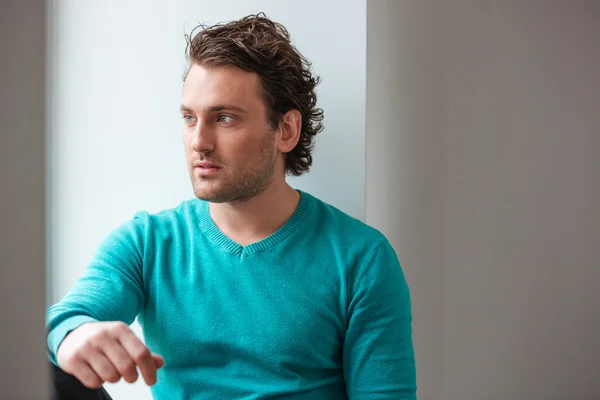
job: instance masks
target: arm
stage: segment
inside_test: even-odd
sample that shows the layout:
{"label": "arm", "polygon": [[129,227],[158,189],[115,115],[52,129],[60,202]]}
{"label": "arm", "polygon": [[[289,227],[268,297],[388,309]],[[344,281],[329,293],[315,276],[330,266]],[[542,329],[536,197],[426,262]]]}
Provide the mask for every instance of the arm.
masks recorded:
{"label": "arm", "polygon": [[348,322],[343,351],[343,367],[349,400],[416,400],[416,380],[415,363],[412,339],[412,320],[410,294],[406,281],[395,252],[386,239],[374,249],[366,264],[357,269],[354,275],[349,277]]}
{"label": "arm", "polygon": [[58,303],[46,310],[46,326],[48,334],[49,359],[57,365],[56,351],[67,334],[86,322],[107,321],[122,321],[128,325],[132,323],[144,304],[144,296],[142,271],[145,237],[148,224],[147,214],[137,214],[132,220],[122,225],[107,236],[99,247],[88,267],[84,276],[79,279],[67,295]]}

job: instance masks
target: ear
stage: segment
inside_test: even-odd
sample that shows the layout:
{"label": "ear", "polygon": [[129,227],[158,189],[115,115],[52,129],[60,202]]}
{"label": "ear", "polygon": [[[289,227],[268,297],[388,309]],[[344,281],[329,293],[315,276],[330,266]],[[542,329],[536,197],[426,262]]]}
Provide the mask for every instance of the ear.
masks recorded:
{"label": "ear", "polygon": [[277,148],[280,152],[285,154],[288,153],[295,148],[299,140],[301,130],[302,118],[301,114],[298,110],[292,109],[282,116],[278,130]]}

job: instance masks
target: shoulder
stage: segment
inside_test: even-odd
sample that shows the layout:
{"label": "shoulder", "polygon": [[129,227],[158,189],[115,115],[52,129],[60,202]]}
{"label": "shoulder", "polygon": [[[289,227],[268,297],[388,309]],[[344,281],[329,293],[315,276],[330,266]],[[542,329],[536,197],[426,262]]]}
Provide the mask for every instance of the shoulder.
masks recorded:
{"label": "shoulder", "polygon": [[141,210],[135,213],[129,223],[134,225],[138,229],[142,229],[148,234],[154,234],[163,232],[170,232],[175,229],[180,230],[185,227],[194,225],[194,221],[198,216],[198,209],[203,206],[203,202],[195,198],[193,199],[185,200],[173,207],[164,209],[154,212],[150,212],[146,210]]}
{"label": "shoulder", "polygon": [[311,228],[316,237],[321,243],[325,242],[338,251],[346,253],[348,257],[365,262],[375,254],[380,248],[390,248],[391,246],[384,234],[377,229],[354,217],[344,212],[338,208],[322,200],[311,196],[313,200],[312,221]]}
{"label": "shoulder", "polygon": [[328,248],[335,254],[335,258],[344,267],[349,293],[356,293],[360,290],[379,286],[402,288],[406,287],[404,275],[396,252],[384,234],[377,229],[351,216],[332,205],[315,198],[313,206],[313,234],[319,239],[319,245],[326,243]]}
{"label": "shoulder", "polygon": [[369,244],[375,247],[387,242],[385,235],[377,229],[354,217],[348,214],[336,207],[320,199],[313,197],[313,210],[320,229],[324,230],[329,235],[338,239],[344,239],[349,242]]}
{"label": "shoulder", "polygon": [[139,211],[134,215],[134,219],[160,225],[160,224],[174,220],[188,218],[193,215],[197,214],[197,211],[204,203],[196,198],[185,200],[172,207],[163,209],[155,212],[151,212],[144,210]]}

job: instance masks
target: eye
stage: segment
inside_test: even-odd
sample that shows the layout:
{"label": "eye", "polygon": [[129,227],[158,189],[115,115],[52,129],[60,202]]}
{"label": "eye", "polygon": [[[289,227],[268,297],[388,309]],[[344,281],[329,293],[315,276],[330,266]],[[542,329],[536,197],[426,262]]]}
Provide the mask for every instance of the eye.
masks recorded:
{"label": "eye", "polygon": [[197,119],[193,116],[189,114],[186,114],[182,116],[182,117],[186,123],[194,123],[196,120]]}
{"label": "eye", "polygon": [[234,119],[234,117],[227,115],[219,115],[217,119],[218,122],[226,124],[232,122]]}

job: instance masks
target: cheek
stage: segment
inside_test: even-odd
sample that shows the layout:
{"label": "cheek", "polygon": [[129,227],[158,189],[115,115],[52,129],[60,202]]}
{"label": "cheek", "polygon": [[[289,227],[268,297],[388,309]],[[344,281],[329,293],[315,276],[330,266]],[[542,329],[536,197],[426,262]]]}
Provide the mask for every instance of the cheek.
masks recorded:
{"label": "cheek", "polygon": [[230,137],[222,137],[215,148],[217,153],[222,157],[229,160],[239,162],[251,161],[256,155],[259,150],[259,147],[252,138],[236,137],[232,136]]}

